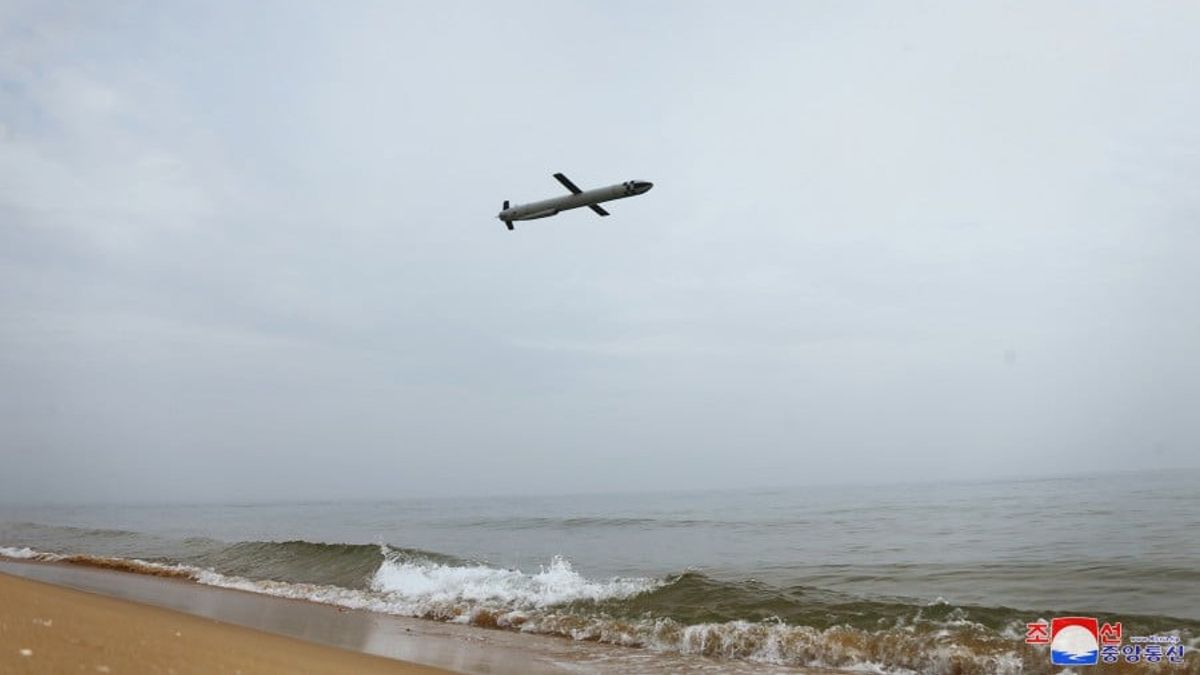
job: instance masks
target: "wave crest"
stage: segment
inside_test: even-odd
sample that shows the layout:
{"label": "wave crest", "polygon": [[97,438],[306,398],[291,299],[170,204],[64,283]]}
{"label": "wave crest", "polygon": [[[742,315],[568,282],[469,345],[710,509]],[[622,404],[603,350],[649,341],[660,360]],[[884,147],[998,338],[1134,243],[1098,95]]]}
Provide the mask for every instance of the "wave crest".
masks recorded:
{"label": "wave crest", "polygon": [[606,581],[591,581],[577,573],[565,558],[556,556],[536,574],[527,574],[515,569],[504,569],[481,565],[452,565],[402,559],[385,548],[385,559],[371,583],[372,589],[392,599],[431,606],[464,604],[473,607],[482,606],[494,609],[523,610],[548,607],[581,601],[592,602],[629,597],[658,587],[662,583],[654,580],[616,578]]}
{"label": "wave crest", "polygon": [[[578,573],[567,559],[558,555],[536,572],[499,568],[424,551],[379,545],[325,544],[294,542],[243,542],[183,563],[39,551],[26,547],[0,547],[0,558],[63,563],[191,580],[208,585],[377,612],[701,656],[787,666],[843,668],[880,673],[924,673],[953,675],[1049,673],[1047,653],[1022,644],[1020,614],[1000,608],[961,608],[942,600],[926,604],[871,601],[809,587],[776,588],[755,581],[727,582],[691,570],[665,579],[630,578],[590,579]],[[1182,632],[1185,642],[1194,638],[1192,632]]]}

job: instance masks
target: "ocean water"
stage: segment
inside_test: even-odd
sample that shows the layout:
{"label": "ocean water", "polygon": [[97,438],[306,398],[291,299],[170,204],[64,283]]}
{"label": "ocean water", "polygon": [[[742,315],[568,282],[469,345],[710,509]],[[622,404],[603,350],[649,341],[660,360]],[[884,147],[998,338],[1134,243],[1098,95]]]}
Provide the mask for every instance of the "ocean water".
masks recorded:
{"label": "ocean water", "polygon": [[56,560],[186,578],[196,582],[395,614],[764,664],[831,667],[886,673],[1051,673],[1048,648],[1024,645],[1024,623],[1075,614],[1122,622],[1127,635],[1174,634],[1191,650],[1186,664],[1122,666],[1120,672],[1200,671],[1200,471],[987,482],[572,496],[206,505],[0,506],[0,556]]}

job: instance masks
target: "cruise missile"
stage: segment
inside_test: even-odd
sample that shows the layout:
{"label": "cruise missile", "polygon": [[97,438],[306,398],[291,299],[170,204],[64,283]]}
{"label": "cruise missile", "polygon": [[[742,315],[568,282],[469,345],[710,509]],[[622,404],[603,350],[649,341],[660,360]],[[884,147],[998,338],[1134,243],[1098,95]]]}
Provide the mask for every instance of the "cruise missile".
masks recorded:
{"label": "cruise missile", "polygon": [[653,188],[653,183],[641,180],[632,180],[606,187],[583,191],[562,173],[552,174],[571,194],[526,204],[511,205],[507,199],[503,203],[503,209],[497,216],[510,230],[514,230],[513,221],[529,220],[553,216],[563,211],[583,207],[588,207],[600,216],[609,216],[609,212],[598,205],[604,202],[631,197],[643,194]]}

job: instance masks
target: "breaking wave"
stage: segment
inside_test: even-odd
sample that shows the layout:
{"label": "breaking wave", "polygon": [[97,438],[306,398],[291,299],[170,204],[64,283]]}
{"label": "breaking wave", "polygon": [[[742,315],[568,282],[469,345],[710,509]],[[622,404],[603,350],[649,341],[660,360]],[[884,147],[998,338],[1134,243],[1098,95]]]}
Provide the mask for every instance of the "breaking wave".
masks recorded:
{"label": "breaking wave", "polygon": [[[36,550],[28,547],[0,547],[1,558],[61,563],[188,580],[203,584],[376,612],[702,656],[790,666],[830,667],[881,673],[1005,674],[1050,672],[1048,654],[1023,644],[1023,622],[1036,617],[1031,612],[1002,608],[960,607],[941,601],[921,605],[910,600],[870,600],[810,587],[779,588],[751,580],[732,582],[689,571],[659,579],[633,578],[588,579],[562,557],[553,558],[535,572],[504,568],[433,552],[377,544],[331,544],[302,541],[222,543],[198,539],[181,549],[178,555],[143,558]],[[1124,617],[1127,630],[1146,633],[1178,630],[1183,621],[1156,617]],[[1194,645],[1198,627],[1188,624],[1181,637]],[[1123,672],[1149,672],[1122,664]],[[1200,666],[1192,655],[1184,669]]]}

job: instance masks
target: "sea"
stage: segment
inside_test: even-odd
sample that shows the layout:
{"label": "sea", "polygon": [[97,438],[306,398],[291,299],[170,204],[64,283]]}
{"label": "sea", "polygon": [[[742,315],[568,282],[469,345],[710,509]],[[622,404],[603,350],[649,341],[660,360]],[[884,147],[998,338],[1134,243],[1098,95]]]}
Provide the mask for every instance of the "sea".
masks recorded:
{"label": "sea", "polygon": [[561,496],[455,497],[274,503],[0,506],[0,557],[103,567],[389,614],[704,657],[744,668],[794,666],[877,673],[1052,673],[1047,645],[1026,645],[1027,623],[1065,616],[1097,617],[1101,623],[1121,621],[1124,634],[1172,636],[1186,649],[1185,663],[1120,663],[1103,672],[1200,672],[1200,470],[977,481]]}

